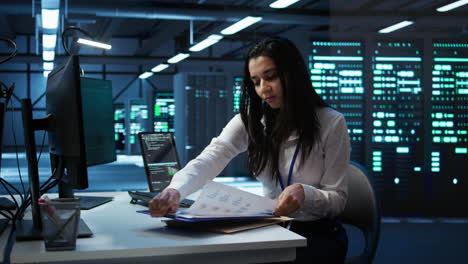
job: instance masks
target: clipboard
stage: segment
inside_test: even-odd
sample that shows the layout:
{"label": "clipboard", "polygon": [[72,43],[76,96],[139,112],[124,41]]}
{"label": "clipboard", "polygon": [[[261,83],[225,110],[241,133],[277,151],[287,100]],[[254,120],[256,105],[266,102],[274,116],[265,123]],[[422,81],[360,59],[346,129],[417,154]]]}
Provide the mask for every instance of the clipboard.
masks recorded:
{"label": "clipboard", "polygon": [[293,220],[293,218],[285,217],[272,217],[268,218],[262,217],[248,217],[228,218],[224,217],[210,220],[206,219],[200,220],[188,219],[166,219],[162,220],[168,227],[189,229],[201,231],[207,231],[217,233],[226,234],[230,234],[276,224]]}

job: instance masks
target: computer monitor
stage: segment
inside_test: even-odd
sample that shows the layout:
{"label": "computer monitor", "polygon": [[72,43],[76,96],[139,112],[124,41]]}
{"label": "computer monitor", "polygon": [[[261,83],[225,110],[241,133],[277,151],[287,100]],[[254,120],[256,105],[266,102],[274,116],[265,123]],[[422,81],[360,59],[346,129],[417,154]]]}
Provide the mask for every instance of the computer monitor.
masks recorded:
{"label": "computer monitor", "polygon": [[[110,81],[80,77],[79,56],[71,55],[63,64],[52,71],[48,77],[46,92],[46,109],[48,116],[43,119],[33,119],[30,99],[22,99],[23,122],[27,154],[33,218],[33,225],[17,233],[17,239],[35,239],[37,231],[41,229],[40,213],[37,201],[40,195],[37,168],[37,163],[34,136],[34,130],[47,130],[49,135],[49,150],[51,158],[51,166],[56,179],[60,179],[59,186],[59,197],[67,198],[74,197],[73,189],[88,189],[88,181],[87,166],[108,163],[116,160],[113,123],[112,89]],[[83,196],[87,202],[98,204],[111,200],[113,197],[95,197]],[[91,235],[90,231],[84,231],[80,224],[81,236]],[[82,204],[82,208],[91,206]]]}

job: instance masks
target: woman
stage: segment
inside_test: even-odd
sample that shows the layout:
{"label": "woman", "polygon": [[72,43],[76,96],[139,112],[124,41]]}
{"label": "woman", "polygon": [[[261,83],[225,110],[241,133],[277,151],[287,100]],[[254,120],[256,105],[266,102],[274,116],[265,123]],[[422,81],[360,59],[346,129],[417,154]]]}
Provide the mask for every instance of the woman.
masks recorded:
{"label": "woman", "polygon": [[250,50],[245,61],[240,112],[227,125],[218,137],[213,139],[201,154],[175,175],[169,187],[151,200],[149,207],[152,216],[158,217],[177,210],[180,199],[199,189],[207,182],[220,173],[231,159],[243,151],[248,151],[248,170],[263,184],[264,196],[277,200],[275,215],[295,217],[289,229],[308,238],[308,247],[298,249],[296,263],[343,263],[347,250],[347,238],[345,230],[334,219],[345,207],[347,196],[347,183],[345,171],[348,165],[350,150],[346,124],[343,116],[328,106],[317,94],[312,87],[307,68],[299,51],[291,41],[283,38],[273,37],[261,41]]}

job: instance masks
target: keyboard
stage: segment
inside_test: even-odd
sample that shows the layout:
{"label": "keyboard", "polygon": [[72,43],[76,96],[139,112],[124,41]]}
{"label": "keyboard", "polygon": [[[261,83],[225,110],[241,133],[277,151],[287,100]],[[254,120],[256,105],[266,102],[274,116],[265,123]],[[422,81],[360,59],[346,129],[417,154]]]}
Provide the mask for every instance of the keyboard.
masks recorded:
{"label": "keyboard", "polygon": [[[151,192],[133,191],[128,191],[129,194],[131,198],[130,202],[135,204],[137,203],[141,203],[147,206],[150,200],[155,196],[159,194],[160,193],[155,192]],[[191,206],[194,202],[193,200],[189,199],[182,199],[184,200],[180,201],[179,207],[183,208],[187,208]]]}

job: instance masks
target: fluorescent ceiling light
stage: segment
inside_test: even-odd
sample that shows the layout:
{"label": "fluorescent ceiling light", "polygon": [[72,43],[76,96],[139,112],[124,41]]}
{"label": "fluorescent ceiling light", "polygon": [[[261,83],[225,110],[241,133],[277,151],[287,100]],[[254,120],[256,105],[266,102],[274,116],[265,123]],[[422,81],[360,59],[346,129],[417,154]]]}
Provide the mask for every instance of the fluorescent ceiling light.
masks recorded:
{"label": "fluorescent ceiling light", "polygon": [[436,9],[439,12],[446,12],[459,7],[464,5],[468,3],[468,0],[460,0],[455,2],[454,2],[450,4],[440,7]]}
{"label": "fluorescent ceiling light", "polygon": [[42,54],[42,57],[44,61],[53,61],[55,57],[55,51],[46,51],[44,50]]}
{"label": "fluorescent ceiling light", "polygon": [[91,46],[100,48],[104,49],[108,49],[108,50],[112,48],[112,46],[107,44],[102,43],[90,40],[79,38],[77,41],[78,43]]}
{"label": "fluorescent ceiling light", "polygon": [[175,64],[173,63],[177,63],[181,61],[190,56],[190,54],[186,53],[180,53],[178,54],[173,57],[169,59],[168,58],[168,63]]}
{"label": "fluorescent ceiling light", "polygon": [[152,72],[159,72],[169,67],[169,65],[167,64],[160,64],[156,66],[151,69]]}
{"label": "fluorescent ceiling light", "polygon": [[384,28],[378,31],[380,33],[389,33],[398,30],[402,28],[410,25],[414,23],[413,21],[405,21],[407,20],[400,22],[391,26]]}
{"label": "fluorescent ceiling light", "polygon": [[58,28],[59,14],[59,9],[42,9],[41,11],[42,23],[42,27],[48,29],[56,29]]}
{"label": "fluorescent ceiling light", "polygon": [[145,72],[139,75],[140,80],[141,79],[146,79],[152,76],[153,76],[154,73],[150,72]]}
{"label": "fluorescent ceiling light", "polygon": [[269,7],[274,8],[284,8],[289,6],[299,1],[300,0],[277,0],[269,5]]}
{"label": "fluorescent ceiling light", "polygon": [[43,48],[47,48],[54,49],[56,45],[56,41],[57,37],[55,34],[43,34],[42,42]]}
{"label": "fluorescent ceiling light", "polygon": [[43,69],[46,70],[52,70],[54,66],[54,63],[52,62],[44,62],[43,65]]}
{"label": "fluorescent ceiling light", "polygon": [[258,21],[262,20],[262,17],[257,17],[247,16],[247,17],[222,30],[221,33],[224,35],[231,35],[236,33],[248,27],[253,24],[257,23]]}
{"label": "fluorescent ceiling light", "polygon": [[43,71],[43,75],[44,77],[48,77],[48,76],[51,71],[47,70],[45,71]]}
{"label": "fluorescent ceiling light", "polygon": [[213,34],[209,36],[204,40],[189,48],[189,50],[193,52],[197,52],[202,50],[220,41],[223,37],[222,35],[214,34]]}

